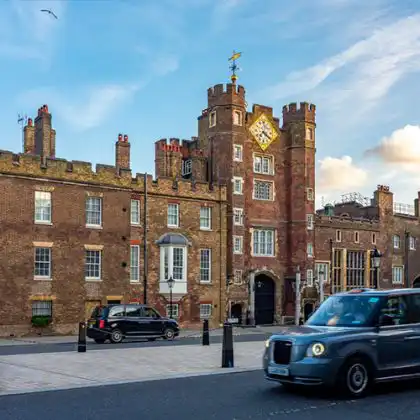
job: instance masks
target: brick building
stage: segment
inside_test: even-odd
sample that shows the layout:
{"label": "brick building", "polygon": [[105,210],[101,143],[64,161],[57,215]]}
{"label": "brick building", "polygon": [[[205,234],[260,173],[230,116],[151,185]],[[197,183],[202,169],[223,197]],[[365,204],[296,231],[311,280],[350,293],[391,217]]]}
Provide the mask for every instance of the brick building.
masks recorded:
{"label": "brick building", "polygon": [[117,137],[115,166],[98,165],[94,172],[90,163],[63,160],[55,158],[55,135],[47,106],[40,108],[34,123],[30,119],[24,130],[24,153],[0,152],[0,220],[1,234],[0,298],[3,334],[18,334],[28,331],[32,314],[52,313],[51,329],[67,332],[98,303],[144,301],[143,278],[147,278],[147,300],[163,313],[168,311],[168,276],[175,278],[174,313],[185,326],[198,325],[203,317],[209,317],[213,326],[229,315],[260,324],[280,322],[294,313],[294,283],[298,266],[305,284],[302,309],[308,314],[318,298],[318,279],[325,278],[325,294],[354,287],[369,286],[376,271],[371,268],[371,253],[375,246],[383,254],[379,269],[380,287],[411,286],[420,274],[420,261],[415,242],[420,233],[418,199],[410,212],[393,203],[393,196],[387,187],[379,186],[372,200],[361,200],[355,195],[319,211],[315,210],[315,105],[305,103],[283,106],[281,123],[269,106],[255,105],[248,112],[244,88],[233,81],[226,85],[218,84],[208,90],[206,107],[198,118],[198,135],[190,140],[162,139],[155,143],[155,182],[151,176],[132,175],[130,168],[130,144],[126,135]]}

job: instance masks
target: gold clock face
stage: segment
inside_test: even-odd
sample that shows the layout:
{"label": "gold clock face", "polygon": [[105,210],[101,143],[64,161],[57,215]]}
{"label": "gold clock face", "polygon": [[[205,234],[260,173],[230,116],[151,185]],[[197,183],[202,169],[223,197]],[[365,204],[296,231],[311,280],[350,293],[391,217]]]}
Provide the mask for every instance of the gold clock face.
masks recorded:
{"label": "gold clock face", "polygon": [[249,129],[255,140],[259,145],[264,152],[272,142],[279,136],[277,131],[267,117],[263,114],[251,125],[250,129]]}

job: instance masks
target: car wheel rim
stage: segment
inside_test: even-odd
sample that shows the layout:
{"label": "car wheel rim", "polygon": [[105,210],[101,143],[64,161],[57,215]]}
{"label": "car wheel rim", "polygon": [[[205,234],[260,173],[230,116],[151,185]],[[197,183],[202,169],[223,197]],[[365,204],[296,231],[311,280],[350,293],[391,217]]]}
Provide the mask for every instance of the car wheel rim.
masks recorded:
{"label": "car wheel rim", "polygon": [[114,332],[112,336],[115,342],[116,341],[120,341],[121,339],[121,334],[118,332]]}
{"label": "car wheel rim", "polygon": [[166,335],[167,338],[172,338],[173,336],[173,332],[171,330],[167,330]]}
{"label": "car wheel rim", "polygon": [[349,369],[347,375],[347,386],[350,391],[354,394],[359,394],[363,392],[366,388],[368,384],[368,373],[366,367],[362,364],[353,364]]}

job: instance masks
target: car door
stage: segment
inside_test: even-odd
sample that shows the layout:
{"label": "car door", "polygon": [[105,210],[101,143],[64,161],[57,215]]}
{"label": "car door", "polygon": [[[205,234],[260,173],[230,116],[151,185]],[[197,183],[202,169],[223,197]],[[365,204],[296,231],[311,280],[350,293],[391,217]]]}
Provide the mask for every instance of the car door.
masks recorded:
{"label": "car door", "polygon": [[154,308],[148,307],[144,307],[144,312],[145,316],[149,321],[149,331],[151,335],[160,335],[163,331],[163,325],[164,323],[162,318],[161,317]]}
{"label": "car door", "polygon": [[127,336],[137,336],[142,335],[143,327],[143,311],[141,306],[137,305],[126,305],[126,316],[125,320],[127,327]]}
{"label": "car door", "polygon": [[392,325],[380,326],[377,338],[377,352],[379,372],[379,377],[391,377],[410,374],[413,369],[410,356],[412,344],[411,338],[415,331],[409,323],[408,316],[408,305],[406,296],[389,296],[381,310],[381,315],[386,315],[392,318]]}
{"label": "car door", "polygon": [[413,367],[413,371],[417,374],[420,373],[420,293],[414,293],[409,295],[408,294],[409,306],[409,314],[408,318],[413,331],[407,339],[410,343],[410,349],[411,363]]}

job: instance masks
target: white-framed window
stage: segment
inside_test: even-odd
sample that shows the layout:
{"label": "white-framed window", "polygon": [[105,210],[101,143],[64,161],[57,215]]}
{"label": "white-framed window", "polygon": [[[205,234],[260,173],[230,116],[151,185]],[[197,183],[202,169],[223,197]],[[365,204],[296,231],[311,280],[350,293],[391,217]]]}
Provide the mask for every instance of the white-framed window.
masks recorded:
{"label": "white-framed window", "polygon": [[253,168],[254,166],[254,173],[264,174],[269,175],[274,175],[273,158],[269,156],[254,155]]}
{"label": "white-framed window", "polygon": [[35,223],[43,224],[50,224],[52,221],[52,198],[51,192],[35,191],[35,212],[34,217]]}
{"label": "white-framed window", "polygon": [[131,224],[134,225],[139,225],[140,223],[140,200],[134,199],[132,199],[131,202]]}
{"label": "white-framed window", "polygon": [[203,230],[211,230],[211,220],[212,218],[211,207],[201,207],[200,210],[200,229]]}
{"label": "white-framed window", "polygon": [[200,319],[208,319],[211,317],[212,311],[212,304],[200,304]]}
{"label": "white-framed window", "polygon": [[187,293],[187,246],[182,246],[166,245],[160,247],[160,287],[161,293],[169,293],[169,288],[167,282],[170,277],[175,281],[173,289],[174,293]]}
{"label": "white-framed window", "polygon": [[311,243],[307,243],[307,255],[309,258],[313,258],[314,254],[313,253],[313,244]]}
{"label": "white-framed window", "polygon": [[242,284],[242,281],[243,271],[238,269],[235,269],[234,272],[234,284],[238,285]]}
{"label": "white-framed window", "polygon": [[179,204],[175,204],[171,203],[167,205],[167,226],[170,227],[179,227]]}
{"label": "white-framed window", "polygon": [[252,237],[253,237],[253,256],[274,256],[274,230],[270,229],[254,229]]}
{"label": "white-framed window", "polygon": [[307,201],[314,201],[314,192],[313,188],[308,188],[306,189]]}
{"label": "white-framed window", "polygon": [[242,162],[243,160],[243,147],[242,145],[234,144],[233,155],[233,160],[238,162]]}
{"label": "white-framed window", "polygon": [[307,214],[307,230],[313,230],[314,228],[314,215],[312,214]]}
{"label": "white-framed window", "polygon": [[51,279],[52,254],[51,248],[47,247],[35,247],[34,254],[34,277],[41,279]]}
{"label": "white-framed window", "polygon": [[243,237],[241,236],[233,236],[233,253],[236,254],[242,254],[243,252]]}
{"label": "white-framed window", "polygon": [[233,194],[236,195],[242,195],[243,193],[243,182],[244,182],[242,177],[234,177],[232,183],[233,181]]}
{"label": "white-framed window", "polygon": [[266,181],[254,180],[254,184],[253,197],[256,200],[273,200],[273,195],[274,183],[270,181]]}
{"label": "white-framed window", "polygon": [[238,126],[242,126],[242,112],[237,110],[236,110],[234,111],[233,112],[233,124]]}
{"label": "white-framed window", "polygon": [[102,226],[102,197],[86,197],[86,226],[98,227]]}
{"label": "white-framed window", "polygon": [[217,120],[217,116],[216,111],[211,111],[209,115],[209,126],[210,128],[216,126]]}
{"label": "white-framed window", "polygon": [[336,242],[341,242],[342,240],[342,234],[341,230],[336,230]]}
{"label": "white-framed window", "polygon": [[191,159],[187,159],[182,161],[182,176],[184,176],[188,175],[192,173],[192,161]]}
{"label": "white-framed window", "polygon": [[371,236],[371,240],[372,244],[376,244],[376,233],[373,232]]}
{"label": "white-framed window", "polygon": [[140,246],[138,245],[131,245],[130,250],[130,281],[133,282],[139,282],[140,278]]}
{"label": "white-framed window", "polygon": [[179,305],[177,304],[171,304],[173,305],[167,304],[166,307],[166,315],[167,317],[171,317],[174,319],[178,319],[179,317]]}
{"label": "white-framed window", "polygon": [[313,134],[313,129],[308,127],[307,129],[306,127],[306,139],[309,140],[313,140],[314,136],[313,137],[314,132]]}
{"label": "white-framed window", "polygon": [[409,236],[409,250],[416,250],[416,238],[412,236]]}
{"label": "white-framed window", "polygon": [[401,244],[400,236],[398,235],[393,235],[393,245],[394,249],[399,249]]}
{"label": "white-framed window", "polygon": [[38,316],[45,317],[52,317],[52,301],[44,300],[40,301],[42,300],[36,300],[32,301],[32,316],[34,317]]}
{"label": "white-framed window", "polygon": [[102,255],[100,250],[85,250],[85,280],[101,280],[101,265]]}
{"label": "white-framed window", "polygon": [[325,262],[317,262],[315,265],[315,274],[317,279],[320,279],[321,276],[323,276],[324,283],[328,283],[329,281],[330,267],[329,263]]}
{"label": "white-framed window", "polygon": [[243,209],[241,208],[234,208],[233,211],[233,217],[234,225],[239,226],[243,226]]}
{"label": "white-framed window", "polygon": [[200,252],[200,282],[203,283],[210,283],[211,281],[211,249],[201,249]]}
{"label": "white-framed window", "polygon": [[307,269],[306,272],[306,284],[308,287],[312,287],[313,285],[313,270],[311,269]]}
{"label": "white-framed window", "polygon": [[360,232],[356,231],[354,233],[354,241],[355,243],[359,243],[359,233]]}
{"label": "white-framed window", "polygon": [[402,266],[393,266],[392,269],[392,283],[395,284],[403,284],[404,272],[404,267]]}

